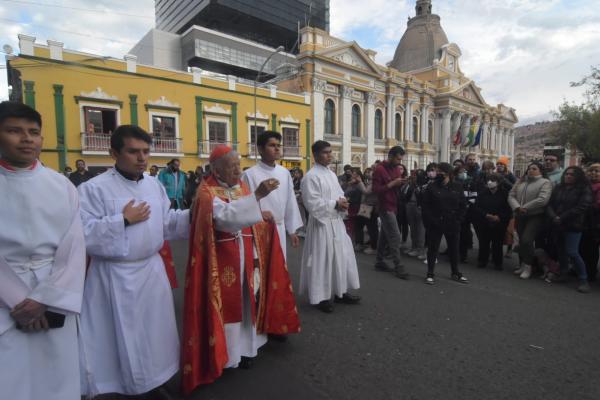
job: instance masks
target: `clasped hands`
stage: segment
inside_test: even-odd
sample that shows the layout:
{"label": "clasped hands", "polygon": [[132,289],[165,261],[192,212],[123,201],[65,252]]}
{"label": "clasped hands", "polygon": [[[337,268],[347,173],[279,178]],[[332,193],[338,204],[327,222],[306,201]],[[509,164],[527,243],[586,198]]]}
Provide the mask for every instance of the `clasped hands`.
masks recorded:
{"label": "clasped hands", "polygon": [[44,314],[48,308],[45,305],[31,299],[26,299],[14,307],[10,314],[13,319],[14,319],[24,332],[36,332],[49,329],[49,324]]}

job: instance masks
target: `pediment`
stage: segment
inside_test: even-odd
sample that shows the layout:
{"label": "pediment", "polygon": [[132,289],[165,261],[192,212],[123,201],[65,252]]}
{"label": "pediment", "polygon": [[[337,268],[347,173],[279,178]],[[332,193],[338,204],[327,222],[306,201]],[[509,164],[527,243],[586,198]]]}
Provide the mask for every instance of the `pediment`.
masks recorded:
{"label": "pediment", "polygon": [[472,81],[468,81],[468,82],[460,86],[450,94],[453,96],[462,99],[475,103],[479,104],[482,106],[487,106],[485,99],[481,96],[480,90]]}
{"label": "pediment", "polygon": [[508,120],[514,123],[518,123],[518,117],[517,117],[515,109],[505,106],[501,103],[498,107],[500,112],[503,119]]}
{"label": "pediment", "polygon": [[318,52],[316,54],[322,57],[331,59],[343,64],[346,64],[355,68],[380,75],[382,73],[378,66],[356,42],[351,42],[345,44],[325,49]]}

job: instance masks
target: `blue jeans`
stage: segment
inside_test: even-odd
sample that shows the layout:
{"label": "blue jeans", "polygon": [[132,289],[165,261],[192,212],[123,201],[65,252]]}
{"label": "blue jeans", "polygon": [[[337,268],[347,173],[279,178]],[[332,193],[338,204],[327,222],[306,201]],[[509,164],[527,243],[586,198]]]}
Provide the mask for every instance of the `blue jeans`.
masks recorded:
{"label": "blue jeans", "polygon": [[561,274],[566,274],[568,267],[568,261],[570,257],[573,260],[579,280],[587,280],[587,272],[585,264],[579,252],[579,246],[582,235],[582,232],[562,232],[558,241],[558,251]]}

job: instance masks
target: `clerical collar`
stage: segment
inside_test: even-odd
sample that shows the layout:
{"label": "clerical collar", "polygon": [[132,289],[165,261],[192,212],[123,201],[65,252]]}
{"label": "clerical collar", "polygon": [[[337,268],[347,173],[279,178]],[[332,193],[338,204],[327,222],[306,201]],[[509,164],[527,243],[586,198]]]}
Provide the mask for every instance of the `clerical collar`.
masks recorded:
{"label": "clerical collar", "polygon": [[115,164],[115,166],[114,167],[117,172],[126,179],[128,180],[135,181],[141,181],[144,177],[143,173],[142,173],[138,175],[130,174],[122,170]]}
{"label": "clerical collar", "polygon": [[2,159],[0,159],[0,167],[12,172],[25,171],[27,171],[34,170],[38,164],[37,160],[34,161],[33,164],[28,167],[23,168],[19,168],[12,165]]}

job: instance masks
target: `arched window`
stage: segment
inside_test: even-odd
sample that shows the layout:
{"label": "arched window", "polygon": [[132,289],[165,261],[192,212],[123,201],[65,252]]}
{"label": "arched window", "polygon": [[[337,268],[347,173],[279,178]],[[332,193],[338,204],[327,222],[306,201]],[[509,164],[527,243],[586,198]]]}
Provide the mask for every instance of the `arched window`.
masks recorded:
{"label": "arched window", "polygon": [[325,103],[325,134],[335,134],[335,105],[332,99],[327,99]]}
{"label": "arched window", "polygon": [[433,144],[434,142],[434,127],[433,122],[432,120],[428,120],[428,143]]}
{"label": "arched window", "polygon": [[396,140],[401,141],[402,139],[402,118],[400,113],[396,113],[395,116],[395,136]]}
{"label": "arched window", "polygon": [[411,134],[410,139],[411,140],[416,142],[418,137],[418,133],[419,125],[418,118],[415,116],[412,121],[412,130]]}
{"label": "arched window", "polygon": [[381,110],[377,109],[375,112],[375,138],[378,139],[383,139],[383,116]]}
{"label": "arched window", "polygon": [[361,135],[361,110],[359,106],[355,104],[352,108],[352,137],[360,137]]}

